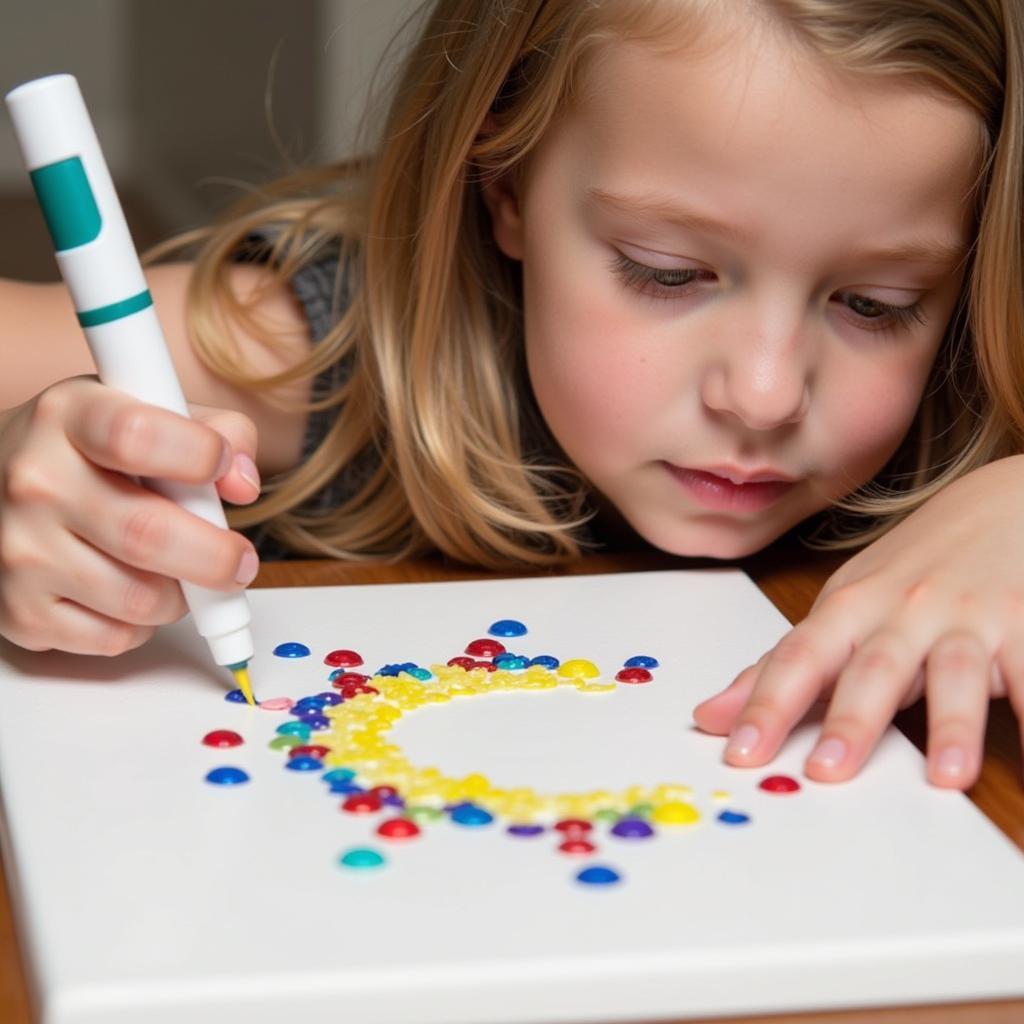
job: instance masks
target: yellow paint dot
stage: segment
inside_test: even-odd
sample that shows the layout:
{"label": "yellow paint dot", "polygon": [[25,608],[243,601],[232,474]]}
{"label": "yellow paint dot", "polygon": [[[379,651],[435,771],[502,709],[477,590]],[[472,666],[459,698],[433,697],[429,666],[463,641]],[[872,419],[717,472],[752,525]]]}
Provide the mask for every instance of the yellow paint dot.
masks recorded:
{"label": "yellow paint dot", "polygon": [[671,801],[656,806],[651,815],[651,820],[657,824],[668,825],[686,825],[695,823],[700,820],[700,815],[696,808],[689,804],[677,801]]}
{"label": "yellow paint dot", "polygon": [[594,678],[600,676],[600,671],[594,663],[585,659],[570,659],[561,663],[558,669],[559,675],[563,677],[580,679],[587,678]]}

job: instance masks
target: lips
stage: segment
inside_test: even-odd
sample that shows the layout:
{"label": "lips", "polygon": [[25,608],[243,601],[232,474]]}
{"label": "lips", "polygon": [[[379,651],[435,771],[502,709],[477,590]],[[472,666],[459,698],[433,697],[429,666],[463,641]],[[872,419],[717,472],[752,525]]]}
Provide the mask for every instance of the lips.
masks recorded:
{"label": "lips", "polygon": [[764,469],[753,472],[741,472],[732,468],[719,467],[717,471],[686,468],[666,463],[667,469],[688,495],[704,507],[720,511],[757,512],[767,508],[779,500],[794,487],[795,481],[776,471]]}

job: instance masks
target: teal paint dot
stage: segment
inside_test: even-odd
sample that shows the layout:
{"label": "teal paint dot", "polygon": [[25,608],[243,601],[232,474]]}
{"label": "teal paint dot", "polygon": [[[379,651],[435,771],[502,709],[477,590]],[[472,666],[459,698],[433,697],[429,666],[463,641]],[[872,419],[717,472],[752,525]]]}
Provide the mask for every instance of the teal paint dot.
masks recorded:
{"label": "teal paint dot", "polygon": [[310,726],[305,723],[297,721],[288,721],[278,726],[275,731],[281,735],[292,735],[300,737],[304,741],[308,740],[311,732]]}
{"label": "teal paint dot", "polygon": [[405,671],[416,679],[422,681],[428,681],[433,678],[433,673],[428,669],[420,667],[415,667],[403,671]]}
{"label": "teal paint dot", "polygon": [[340,865],[353,869],[368,869],[379,868],[385,864],[385,858],[378,852],[369,848],[352,848],[344,853],[339,859]]}
{"label": "teal paint dot", "polygon": [[348,782],[354,779],[357,773],[353,769],[341,767],[332,769],[326,772],[321,778],[330,785],[336,782]]}

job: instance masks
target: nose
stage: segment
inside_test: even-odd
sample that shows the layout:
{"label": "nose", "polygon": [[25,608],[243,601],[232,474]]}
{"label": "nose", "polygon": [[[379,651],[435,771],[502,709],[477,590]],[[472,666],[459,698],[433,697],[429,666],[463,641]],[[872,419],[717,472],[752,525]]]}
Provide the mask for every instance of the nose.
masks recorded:
{"label": "nose", "polygon": [[764,431],[799,422],[806,416],[810,401],[811,367],[807,341],[801,324],[796,317],[785,318],[761,318],[757,325],[744,330],[741,324],[732,324],[738,330],[728,342],[721,347],[703,375],[701,397],[706,408],[718,413],[733,415],[751,430]]}

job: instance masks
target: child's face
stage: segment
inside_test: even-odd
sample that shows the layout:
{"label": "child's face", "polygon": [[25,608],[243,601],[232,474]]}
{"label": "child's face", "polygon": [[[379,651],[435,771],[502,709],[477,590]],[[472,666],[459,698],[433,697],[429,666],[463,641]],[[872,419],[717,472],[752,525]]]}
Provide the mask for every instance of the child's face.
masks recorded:
{"label": "child's face", "polygon": [[[671,56],[638,43],[610,45],[593,63],[581,98],[533,152],[521,193],[488,193],[501,249],[523,263],[526,351],[531,381],[546,422],[569,457],[642,537],[665,551],[730,558],[761,548],[785,530],[873,477],[892,455],[911,423],[962,281],[956,260],[971,238],[970,194],[981,131],[971,111],[911,84],[831,75],[778,33],[752,29],[730,33],[726,43]],[[700,470],[746,479],[757,473],[793,482],[737,485]]]}

